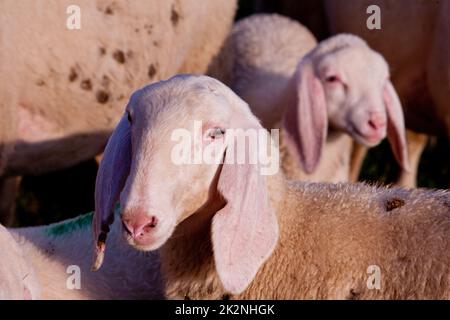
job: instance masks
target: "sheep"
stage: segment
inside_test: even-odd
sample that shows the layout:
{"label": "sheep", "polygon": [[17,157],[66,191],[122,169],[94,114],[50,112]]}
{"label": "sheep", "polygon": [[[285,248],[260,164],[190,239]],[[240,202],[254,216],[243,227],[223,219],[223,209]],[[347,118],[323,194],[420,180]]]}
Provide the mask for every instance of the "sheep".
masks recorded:
{"label": "sheep", "polygon": [[11,299],[17,300],[22,299],[30,300],[33,299],[38,299],[40,296],[40,288],[34,272],[19,246],[6,228],[0,225],[0,249],[2,256],[0,260],[0,300]]}
{"label": "sheep", "polygon": [[[276,147],[276,143],[251,112],[249,106],[230,89],[218,81],[206,76],[178,75],[168,80],[142,88],[132,95],[123,116],[108,142],[97,177],[95,194],[94,239],[95,247],[94,270],[98,270],[108,249],[106,242],[110,224],[114,221],[113,209],[118,201],[121,207],[121,220],[127,243],[139,250],[160,250],[166,298],[218,299],[222,298],[251,299],[369,299],[450,298],[450,195],[448,191],[390,189],[362,184],[335,184],[287,181],[281,170],[268,175],[262,175],[267,163],[249,161],[251,154],[267,154],[269,145]],[[221,162],[193,162],[188,155],[195,148]],[[263,135],[256,151],[242,138],[251,137],[255,131]],[[244,162],[233,161],[240,149],[246,157]],[[371,282],[372,276],[379,279],[380,289],[375,280]],[[186,162],[178,162],[181,153]]]}
{"label": "sheep", "polygon": [[380,0],[376,2],[382,16],[381,29],[374,31],[364,27],[369,16],[366,12],[367,8],[375,3],[368,0],[362,1],[325,1],[325,10],[332,33],[350,32],[364,38],[372,48],[382,53],[392,67],[392,79],[401,100],[405,116],[405,122],[408,129],[408,141],[411,157],[411,172],[400,171],[399,183],[407,187],[415,187],[420,156],[428,140],[427,135],[441,135],[450,137],[450,59],[450,19],[448,13],[450,9],[450,1],[418,1],[409,3],[407,8],[398,2]]}
{"label": "sheep", "polygon": [[[110,255],[105,257],[106,269],[94,274],[90,269],[93,251],[92,244],[92,224],[93,212],[74,218],[46,226],[9,229],[10,234],[14,237],[20,248],[36,275],[36,281],[40,284],[41,292],[40,299],[50,300],[61,299],[67,300],[82,299],[164,299],[163,288],[158,252],[139,252],[128,246],[122,239],[120,222],[112,226],[112,236],[107,245],[111,246]],[[5,248],[4,252],[8,255],[9,248]]]}
{"label": "sheep", "polygon": [[[0,195],[2,204],[13,203],[16,184],[8,179],[27,174],[35,175],[69,167],[94,157],[102,151],[123,110],[123,100],[135,90],[145,84],[169,77],[179,72],[205,72],[212,59],[218,52],[229,32],[233,21],[237,0],[225,0],[209,1],[201,6],[194,0],[161,1],[157,0],[122,2],[79,0],[76,4],[81,10],[80,29],[69,29],[65,24],[77,19],[76,10],[69,10],[69,3],[58,1],[45,4],[45,10],[37,9],[34,1],[10,1],[1,2],[0,28],[3,34],[0,40],[0,51],[2,55],[0,66],[1,83],[0,94],[0,173],[0,189],[10,189]],[[0,214],[0,223],[10,224],[14,207],[3,205]]]}
{"label": "sheep", "polygon": [[350,173],[350,157],[354,139],[367,146],[377,145],[387,134],[397,160],[407,170],[409,165],[406,145],[402,110],[397,96],[389,79],[388,65],[380,54],[374,51],[360,38],[346,34],[336,35],[317,44],[313,35],[298,22],[276,14],[257,14],[241,20],[236,23],[221,55],[210,69],[209,74],[221,80],[230,87],[251,106],[252,110],[266,128],[282,127],[283,169],[289,178],[307,181],[324,181],[333,182],[348,181]]}

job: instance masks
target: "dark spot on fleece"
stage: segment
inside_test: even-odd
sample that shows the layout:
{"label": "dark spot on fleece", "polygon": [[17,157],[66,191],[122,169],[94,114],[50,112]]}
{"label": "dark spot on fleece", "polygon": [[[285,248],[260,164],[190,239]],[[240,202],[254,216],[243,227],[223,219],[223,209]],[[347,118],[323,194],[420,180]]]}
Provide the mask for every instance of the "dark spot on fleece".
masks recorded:
{"label": "dark spot on fleece", "polygon": [[159,47],[160,45],[159,41],[153,41],[153,45],[156,47]]}
{"label": "dark spot on fleece", "polygon": [[45,249],[45,253],[47,256],[51,256],[54,255],[55,251],[55,247],[53,243],[52,242],[48,242],[47,247],[46,251]]}
{"label": "dark spot on fleece", "polygon": [[155,65],[153,64],[151,64],[148,69],[148,76],[150,79],[154,79],[153,78],[156,74],[157,73],[157,69]]}
{"label": "dark spot on fleece", "polygon": [[105,9],[104,13],[105,11],[105,14],[109,15],[113,15],[114,14],[113,9],[109,6]]}
{"label": "dark spot on fleece", "polygon": [[153,29],[153,25],[150,25],[146,24],[145,23],[144,28],[147,32],[147,34],[151,35],[149,34],[151,34]]}
{"label": "dark spot on fleece", "polygon": [[36,81],[36,85],[39,86],[44,86],[45,84],[44,80],[40,79]]}
{"label": "dark spot on fleece", "polygon": [[80,85],[81,89],[88,91],[92,90],[92,83],[90,79],[83,79],[85,80],[81,81]]}
{"label": "dark spot on fleece", "polygon": [[230,300],[230,295],[229,294],[225,294],[222,296],[222,300]]}
{"label": "dark spot on fleece", "polygon": [[75,69],[75,68],[72,67],[70,70],[69,76],[68,78],[70,82],[74,82],[78,77],[78,75]]}
{"label": "dark spot on fleece", "polygon": [[386,211],[391,211],[397,208],[399,208],[405,205],[405,201],[404,200],[400,198],[394,197],[395,198],[388,199],[386,203]]}
{"label": "dark spot on fleece", "polygon": [[115,50],[113,54],[113,58],[120,64],[124,64],[125,62],[125,56],[122,50]]}
{"label": "dark spot on fleece", "polygon": [[109,99],[109,95],[106,91],[102,90],[98,90],[96,94],[96,98],[98,103],[105,104]]}
{"label": "dark spot on fleece", "polygon": [[360,295],[360,293],[355,291],[353,288],[351,289],[350,290],[349,294],[347,298],[350,300],[358,300]]}
{"label": "dark spot on fleece", "polygon": [[173,4],[172,6],[171,10],[171,14],[170,18],[173,26],[176,27],[178,24],[180,19],[180,15],[176,9],[175,8]]}
{"label": "dark spot on fleece", "polygon": [[99,50],[100,55],[102,55],[102,56],[106,54],[106,49],[104,47],[100,47]]}

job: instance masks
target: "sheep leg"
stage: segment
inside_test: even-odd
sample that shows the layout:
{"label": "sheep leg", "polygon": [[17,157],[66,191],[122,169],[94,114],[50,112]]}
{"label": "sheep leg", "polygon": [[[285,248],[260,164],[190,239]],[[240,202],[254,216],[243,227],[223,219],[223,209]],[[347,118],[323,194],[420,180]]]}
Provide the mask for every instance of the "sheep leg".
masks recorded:
{"label": "sheep leg", "polygon": [[354,142],[351,157],[350,170],[349,181],[352,182],[358,182],[360,173],[363,163],[368,151],[368,148],[356,142]]}
{"label": "sheep leg", "polygon": [[4,177],[0,178],[0,224],[5,226],[9,226],[13,223],[15,215],[16,205],[16,196],[18,192],[20,184],[21,178],[19,175],[14,177]]}
{"label": "sheep leg", "polygon": [[417,184],[417,177],[418,169],[420,158],[425,147],[428,141],[428,137],[426,134],[418,133],[414,132],[410,130],[407,130],[407,134],[408,148],[410,162],[411,172],[407,172],[403,170],[400,171],[399,176],[397,181],[397,185],[407,188],[415,188]]}

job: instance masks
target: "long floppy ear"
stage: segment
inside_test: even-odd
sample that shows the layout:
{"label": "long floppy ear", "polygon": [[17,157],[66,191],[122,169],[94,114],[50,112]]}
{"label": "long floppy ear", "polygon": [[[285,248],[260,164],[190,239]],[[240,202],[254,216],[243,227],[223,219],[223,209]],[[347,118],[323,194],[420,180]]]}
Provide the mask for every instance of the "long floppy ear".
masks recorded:
{"label": "long floppy ear", "polygon": [[93,268],[94,271],[100,268],[103,261],[106,237],[114,220],[114,211],[116,203],[123,188],[130,170],[131,156],[131,139],[130,124],[126,116],[123,116],[113,133],[108,142],[97,174],[95,190],[95,213],[93,223],[94,236],[96,247],[96,253]]}
{"label": "long floppy ear", "polygon": [[[225,289],[233,294],[238,294],[244,291],[251,282],[262,265],[271,255],[276,245],[278,238],[278,225],[275,212],[270,206],[266,181],[266,177],[261,175],[258,164],[250,164],[248,143],[246,143],[246,160],[244,164],[236,163],[238,158],[236,152],[239,148],[234,144],[235,148],[227,147],[225,158],[218,181],[218,190],[228,203],[216,213],[212,222],[212,239],[216,269]],[[235,141],[246,141],[239,138]]]}
{"label": "long floppy ear", "polygon": [[399,97],[398,96],[391,82],[388,79],[383,89],[383,99],[387,110],[388,126],[387,131],[388,139],[394,154],[397,161],[404,170],[410,171],[410,167],[408,153],[404,120],[404,116]]}
{"label": "long floppy ear", "polygon": [[316,168],[319,162],[326,139],[328,126],[328,117],[324,91],[321,82],[315,74],[312,64],[309,59],[305,59],[298,65],[294,79],[296,94],[294,102],[291,100],[286,108],[283,119],[283,127],[285,132],[286,142],[287,146],[296,160],[300,162],[303,168],[306,173],[312,173]]}

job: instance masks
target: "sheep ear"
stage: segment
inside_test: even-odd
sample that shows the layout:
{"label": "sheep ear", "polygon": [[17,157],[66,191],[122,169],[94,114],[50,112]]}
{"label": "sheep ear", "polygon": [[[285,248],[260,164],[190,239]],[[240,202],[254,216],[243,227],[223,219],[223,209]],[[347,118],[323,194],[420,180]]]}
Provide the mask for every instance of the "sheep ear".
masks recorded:
{"label": "sheep ear", "polygon": [[218,190],[228,203],[216,213],[212,222],[212,240],[216,269],[225,289],[232,294],[238,294],[244,291],[251,282],[262,265],[272,253],[278,240],[278,225],[275,211],[270,207],[266,182],[266,177],[261,175],[258,164],[249,164],[249,151],[247,142],[246,159],[246,164],[231,164],[234,160],[238,158],[235,152],[228,147],[218,181]]}
{"label": "sheep ear", "polygon": [[410,166],[409,162],[405,128],[403,111],[401,105],[400,100],[391,82],[388,80],[385,85],[383,91],[383,98],[387,110],[388,124],[387,133],[390,144],[397,161],[405,171],[410,171]]}
{"label": "sheep ear", "polygon": [[104,155],[100,164],[96,180],[95,193],[95,213],[93,223],[94,237],[96,244],[96,254],[93,269],[98,270],[101,266],[104,254],[106,237],[114,220],[114,211],[116,203],[123,188],[129,173],[131,160],[131,141],[130,124],[127,117],[123,116],[109,140],[105,149]]}
{"label": "sheep ear", "polygon": [[283,125],[287,146],[297,160],[302,164],[303,168],[306,173],[312,173],[316,168],[319,163],[327,134],[328,124],[328,118],[324,90],[320,81],[314,72],[312,65],[309,61],[305,60],[300,63],[294,76],[296,89],[295,101],[291,101],[287,107],[283,119]]}

